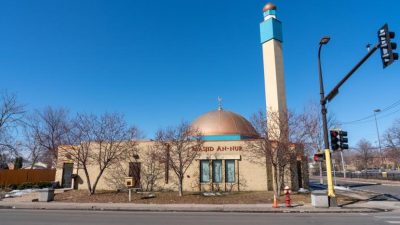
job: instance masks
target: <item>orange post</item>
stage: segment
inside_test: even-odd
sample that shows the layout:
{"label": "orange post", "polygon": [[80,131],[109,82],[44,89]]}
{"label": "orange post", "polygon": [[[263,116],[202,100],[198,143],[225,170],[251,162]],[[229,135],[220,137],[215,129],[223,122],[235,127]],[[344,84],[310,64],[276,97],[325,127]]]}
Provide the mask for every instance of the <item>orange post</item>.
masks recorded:
{"label": "orange post", "polygon": [[272,207],[275,208],[279,208],[278,202],[276,196],[276,194],[274,194],[274,201]]}

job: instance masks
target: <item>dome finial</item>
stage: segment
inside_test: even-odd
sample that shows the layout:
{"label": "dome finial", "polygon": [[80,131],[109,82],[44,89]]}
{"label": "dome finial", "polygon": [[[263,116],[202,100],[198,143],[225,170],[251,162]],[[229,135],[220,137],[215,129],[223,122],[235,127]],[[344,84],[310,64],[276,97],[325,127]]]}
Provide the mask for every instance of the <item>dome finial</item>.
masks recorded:
{"label": "dome finial", "polygon": [[277,9],[276,5],[275,5],[271,2],[270,2],[266,4],[263,9],[263,12],[265,12],[269,10],[276,10]]}
{"label": "dome finial", "polygon": [[218,101],[218,110],[222,110],[222,99],[219,95],[217,99]]}

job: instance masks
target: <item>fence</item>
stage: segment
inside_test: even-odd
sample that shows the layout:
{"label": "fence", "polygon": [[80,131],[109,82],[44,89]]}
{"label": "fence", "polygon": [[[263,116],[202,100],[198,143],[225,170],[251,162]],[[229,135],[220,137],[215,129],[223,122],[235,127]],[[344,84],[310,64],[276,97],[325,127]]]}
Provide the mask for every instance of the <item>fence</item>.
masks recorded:
{"label": "fence", "polygon": [[17,185],[24,183],[50,182],[55,180],[55,176],[56,170],[52,169],[20,169],[16,170],[0,170],[0,186]]}
{"label": "fence", "polygon": [[[387,180],[400,181],[400,172],[346,172],[346,178],[351,178],[372,179]],[[344,177],[344,174],[345,173],[336,171],[335,174],[336,177]],[[320,175],[319,172],[314,172],[313,174],[314,176],[318,176]],[[326,176],[326,171],[324,171],[322,176]]]}

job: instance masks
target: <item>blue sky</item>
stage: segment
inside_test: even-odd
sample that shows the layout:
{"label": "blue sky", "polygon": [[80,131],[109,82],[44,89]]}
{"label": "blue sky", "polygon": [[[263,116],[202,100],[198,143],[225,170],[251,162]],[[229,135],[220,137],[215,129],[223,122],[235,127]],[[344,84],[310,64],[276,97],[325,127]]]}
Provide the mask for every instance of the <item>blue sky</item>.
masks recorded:
{"label": "blue sky", "polygon": [[[268,1],[253,1],[186,1],[182,0],[154,1],[137,0],[133,1],[24,1],[1,1],[0,6],[0,90],[17,93],[20,101],[28,105],[29,109],[39,109],[48,105],[68,107],[72,112],[91,112],[98,113],[118,111],[125,114],[129,122],[141,128],[149,138],[158,128],[175,124],[182,120],[192,120],[203,113],[217,108],[217,96],[222,96],[224,108],[247,117],[260,109],[265,108],[262,57],[259,36],[259,24],[262,20],[262,8]],[[400,36],[400,15],[398,11],[400,2],[393,0],[380,4],[375,1],[347,1],[343,0],[327,1],[288,1],[276,0],[278,17],[283,23],[285,73],[289,108],[300,112],[311,101],[317,102],[319,97],[317,69],[317,51],[319,39],[324,35],[331,35],[331,41],[323,50],[323,65],[326,91],[330,90],[366,52],[365,44],[377,42],[376,31],[386,22]],[[371,115],[373,109],[386,107],[400,100],[400,65],[398,61],[383,71],[378,52],[375,53],[345,85],[329,107],[329,112],[334,112],[338,120],[343,122],[352,121]],[[350,144],[354,145],[361,137],[377,141],[374,120],[367,120],[360,123],[344,124],[342,128],[349,131]],[[382,113],[378,122],[382,133],[400,114],[400,104],[390,110]]]}

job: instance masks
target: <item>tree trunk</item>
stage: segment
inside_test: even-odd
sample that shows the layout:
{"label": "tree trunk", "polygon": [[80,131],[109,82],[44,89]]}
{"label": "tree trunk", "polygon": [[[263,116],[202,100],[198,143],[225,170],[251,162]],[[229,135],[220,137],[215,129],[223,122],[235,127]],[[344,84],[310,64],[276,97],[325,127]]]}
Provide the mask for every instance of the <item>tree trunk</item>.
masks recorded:
{"label": "tree trunk", "polygon": [[265,170],[266,174],[266,181],[267,191],[269,191],[269,184],[268,169],[268,159],[269,158],[265,157],[265,166],[266,172]]}
{"label": "tree trunk", "polygon": [[38,157],[34,157],[32,161],[31,168],[29,169],[33,169],[35,164],[36,164]]}
{"label": "tree trunk", "polygon": [[279,197],[278,193],[277,174],[277,168],[274,164],[272,173],[273,179],[273,190],[274,194],[277,198]]}
{"label": "tree trunk", "polygon": [[86,166],[84,165],[83,167],[85,175],[87,182],[89,194],[90,195],[92,194],[92,190],[90,178],[88,171]]}
{"label": "tree trunk", "polygon": [[100,170],[100,171],[94,183],[92,188],[91,195],[94,194],[95,194],[96,189],[98,182],[104,171],[104,169]]}
{"label": "tree trunk", "polygon": [[179,193],[179,196],[182,197],[183,195],[183,177],[179,177],[179,183],[178,187],[179,191],[178,189]]}
{"label": "tree trunk", "polygon": [[276,184],[277,196],[280,196],[281,192],[281,173],[280,168],[281,167],[277,166],[276,175]]}

